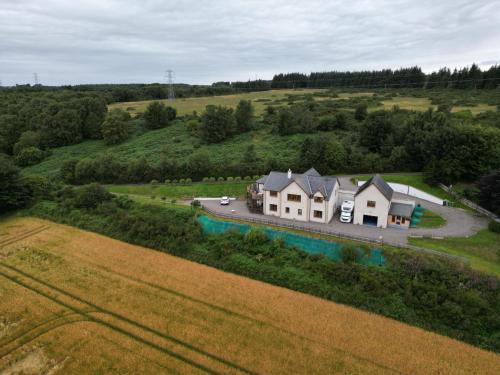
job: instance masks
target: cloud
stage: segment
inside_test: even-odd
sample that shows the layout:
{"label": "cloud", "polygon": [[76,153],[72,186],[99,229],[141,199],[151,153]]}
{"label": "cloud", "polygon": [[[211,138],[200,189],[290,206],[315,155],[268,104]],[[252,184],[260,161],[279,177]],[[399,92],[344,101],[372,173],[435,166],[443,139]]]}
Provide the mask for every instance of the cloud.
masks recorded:
{"label": "cloud", "polygon": [[481,0],[473,2],[462,0],[422,1],[400,0],[319,1],[275,0],[199,0],[171,1],[65,0],[1,0],[0,9],[0,78],[4,84],[32,82],[33,72],[37,72],[43,84],[64,84],[122,82],[156,82],[164,80],[164,70],[171,67],[175,72],[177,82],[208,83],[219,80],[241,80],[272,77],[273,73],[293,71],[352,70],[419,65],[428,71],[445,65],[451,67],[469,65],[475,61],[498,61],[500,57],[500,3],[495,0]]}

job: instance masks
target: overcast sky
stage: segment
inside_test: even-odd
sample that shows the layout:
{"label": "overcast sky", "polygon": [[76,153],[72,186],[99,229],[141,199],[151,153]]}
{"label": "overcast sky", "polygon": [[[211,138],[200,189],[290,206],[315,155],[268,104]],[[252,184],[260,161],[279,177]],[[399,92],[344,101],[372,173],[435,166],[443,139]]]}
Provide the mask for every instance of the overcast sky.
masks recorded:
{"label": "overcast sky", "polygon": [[274,73],[295,71],[308,73],[312,71],[376,69],[418,65],[428,71],[444,66],[457,67],[478,63],[483,67],[500,62],[500,0],[393,0],[338,1],[328,0],[215,0],[211,1],[195,0],[179,1],[161,0],[0,0],[0,79],[4,85],[33,83],[33,73],[37,71],[41,84],[164,82],[164,71],[169,68],[174,69],[176,82],[195,83],[209,83],[220,80],[271,79]]}

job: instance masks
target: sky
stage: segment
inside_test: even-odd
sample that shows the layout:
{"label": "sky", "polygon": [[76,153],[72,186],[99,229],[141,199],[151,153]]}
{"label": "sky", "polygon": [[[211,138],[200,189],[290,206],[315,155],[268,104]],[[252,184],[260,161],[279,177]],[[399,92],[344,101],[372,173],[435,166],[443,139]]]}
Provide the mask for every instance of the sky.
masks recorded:
{"label": "sky", "polygon": [[51,85],[96,83],[137,83],[166,82],[165,70],[173,69],[175,82],[207,84],[217,81],[229,81],[255,79],[271,79],[274,73],[394,68],[418,65],[427,72],[446,66],[451,68],[467,66],[474,62],[484,68],[500,63],[500,0],[416,0],[361,0],[301,0],[185,0],[146,0],[140,1],[120,0],[0,0],[0,79],[3,85],[34,83],[35,71],[41,84]]}

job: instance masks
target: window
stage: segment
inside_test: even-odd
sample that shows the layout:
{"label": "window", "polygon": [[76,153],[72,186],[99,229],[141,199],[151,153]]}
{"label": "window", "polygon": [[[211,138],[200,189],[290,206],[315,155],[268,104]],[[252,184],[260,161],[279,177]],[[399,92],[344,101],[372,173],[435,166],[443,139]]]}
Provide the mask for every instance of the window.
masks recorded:
{"label": "window", "polygon": [[323,212],[318,210],[314,210],[313,215],[316,218],[322,218],[322,216]]}
{"label": "window", "polygon": [[286,207],[285,210],[286,213],[290,213],[290,208],[288,207]]}
{"label": "window", "polygon": [[270,191],[270,196],[273,197],[277,197],[277,191]]}
{"label": "window", "polygon": [[405,224],[406,219],[404,218],[406,217],[402,217],[402,222],[401,220],[402,224]]}
{"label": "window", "polygon": [[301,202],[301,195],[292,194],[288,194],[287,196],[287,200],[290,201],[297,202]]}
{"label": "window", "polygon": [[375,208],[376,206],[376,202],[374,201],[368,200],[367,203],[367,207],[370,207]]}
{"label": "window", "polygon": [[298,215],[301,216],[302,214],[302,209],[298,209]]}
{"label": "window", "polygon": [[394,215],[390,216],[392,217],[392,221],[394,224],[395,220],[395,216]]}
{"label": "window", "polygon": [[269,206],[269,210],[272,211],[276,212],[277,210],[277,205],[275,204],[270,204]]}
{"label": "window", "polygon": [[314,197],[314,203],[323,203],[323,197]]}

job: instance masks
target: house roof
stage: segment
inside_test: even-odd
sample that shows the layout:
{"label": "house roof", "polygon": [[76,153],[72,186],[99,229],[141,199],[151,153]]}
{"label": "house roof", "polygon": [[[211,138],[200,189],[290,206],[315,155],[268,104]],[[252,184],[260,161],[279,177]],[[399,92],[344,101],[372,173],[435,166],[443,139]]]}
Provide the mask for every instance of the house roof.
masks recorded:
{"label": "house roof", "polygon": [[268,176],[263,176],[257,180],[256,183],[263,184],[265,184],[267,177]]}
{"label": "house roof", "polygon": [[356,193],[357,196],[359,194],[367,188],[372,185],[375,185],[385,198],[390,201],[392,198],[394,190],[385,182],[379,174],[376,174],[362,185],[358,190]]}
{"label": "house roof", "polygon": [[412,203],[410,202],[406,203],[398,202],[392,202],[389,210],[389,214],[395,216],[401,216],[407,218],[411,218],[412,213],[414,208]]}
{"label": "house roof", "polygon": [[277,191],[281,191],[291,183],[295,181],[310,197],[316,193],[319,192],[328,200],[333,192],[337,178],[333,176],[322,176],[313,168],[312,168],[302,174],[292,174],[290,179],[287,172],[282,172],[272,171],[265,179],[263,190]]}

